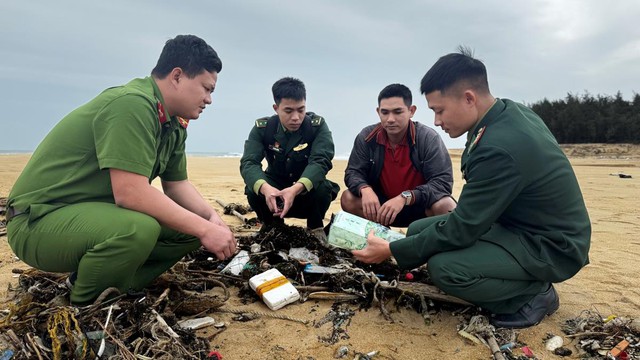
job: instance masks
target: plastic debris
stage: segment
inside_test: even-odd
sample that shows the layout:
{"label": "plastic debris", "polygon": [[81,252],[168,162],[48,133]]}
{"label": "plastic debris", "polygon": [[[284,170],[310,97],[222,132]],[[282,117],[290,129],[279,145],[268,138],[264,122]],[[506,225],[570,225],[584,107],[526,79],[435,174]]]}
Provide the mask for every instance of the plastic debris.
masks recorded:
{"label": "plastic debris", "polygon": [[249,260],[249,253],[245,250],[241,250],[221,271],[223,273],[228,272],[234,275],[239,275],[242,271],[242,270]]}
{"label": "plastic debris", "polygon": [[210,326],[215,324],[215,319],[207,316],[207,317],[196,318],[192,319],[188,319],[180,321],[176,324],[181,327],[185,329],[189,329],[194,330],[199,329]]}
{"label": "plastic debris", "polygon": [[207,358],[211,358],[213,360],[222,360],[223,357],[222,356],[218,351],[211,351],[207,356]]}
{"label": "plastic debris", "polygon": [[498,348],[502,351],[509,350],[516,346],[516,344],[512,342],[510,342],[508,343],[504,344]]}
{"label": "plastic debris", "polygon": [[313,254],[311,251],[306,248],[290,248],[288,256],[291,258],[295,259],[304,264],[307,263],[315,264],[319,264],[320,261],[317,255]]}
{"label": "plastic debris", "polygon": [[305,274],[306,273],[321,274],[335,274],[340,273],[346,271],[346,269],[333,267],[329,267],[313,264],[307,264],[304,269]]}
{"label": "plastic debris", "polygon": [[334,355],[334,358],[338,359],[346,357],[348,353],[348,347],[343,345],[344,346],[340,346],[336,351]]}
{"label": "plastic debris", "polygon": [[250,249],[251,253],[257,253],[261,251],[261,245],[257,243],[253,243],[255,244],[251,244]]}
{"label": "plastic debris", "polygon": [[405,274],[405,279],[408,281],[412,281],[414,279],[414,275],[410,272],[409,272]]}
{"label": "plastic debris", "polygon": [[529,358],[535,358],[535,356],[531,349],[529,347],[525,346],[524,345],[521,349],[524,355]]}
{"label": "plastic debris", "polygon": [[557,336],[553,336],[546,341],[545,344],[545,348],[549,351],[554,351],[554,350],[563,346],[563,338],[559,336],[555,335]]}
{"label": "plastic debris", "polygon": [[621,341],[614,347],[614,348],[610,350],[609,354],[615,358],[619,358],[619,357],[627,348],[630,344],[626,339]]}
{"label": "plastic debris", "polygon": [[8,350],[4,350],[0,356],[0,360],[9,360],[13,358],[14,352],[10,349],[6,349]]}

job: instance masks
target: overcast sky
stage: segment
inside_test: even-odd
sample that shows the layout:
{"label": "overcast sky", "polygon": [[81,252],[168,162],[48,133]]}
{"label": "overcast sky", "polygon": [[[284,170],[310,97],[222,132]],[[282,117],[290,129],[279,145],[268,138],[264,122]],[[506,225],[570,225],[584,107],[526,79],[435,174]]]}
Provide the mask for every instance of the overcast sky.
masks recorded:
{"label": "overcast sky", "polygon": [[[271,86],[280,77],[293,76],[305,81],[307,89],[307,108],[325,117],[334,135],[337,156],[347,156],[359,129],[379,120],[375,112],[378,92],[387,84],[399,82],[410,87],[418,108],[414,119],[433,127],[433,114],[419,92],[419,80],[440,56],[455,51],[459,44],[470,46],[487,67],[492,95],[530,104],[542,99],[561,99],[569,93],[613,95],[619,90],[628,101],[640,88],[640,0],[603,1],[599,0],[464,1],[314,0],[244,1],[238,0],[184,1],[88,1],[2,0],[0,7],[0,104],[4,113],[0,128],[0,150],[31,151],[63,116],[108,87],[123,84],[133,78],[147,76],[155,64],[165,41],[179,34],[195,34],[206,40],[218,53],[224,63],[211,106],[189,126],[188,152],[242,152],[244,141],[256,118],[273,114]],[[452,139],[440,132],[449,148],[463,148],[465,138]]]}

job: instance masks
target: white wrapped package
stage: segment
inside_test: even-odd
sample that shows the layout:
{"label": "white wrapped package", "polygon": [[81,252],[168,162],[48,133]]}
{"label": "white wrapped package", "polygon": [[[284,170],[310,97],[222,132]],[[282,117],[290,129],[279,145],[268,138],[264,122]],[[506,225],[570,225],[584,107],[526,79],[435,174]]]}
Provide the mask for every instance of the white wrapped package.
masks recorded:
{"label": "white wrapped package", "polygon": [[250,286],[262,299],[267,306],[272,310],[276,310],[281,308],[290,303],[297,301],[300,297],[300,296],[296,288],[276,269],[271,269],[263,273],[251,277],[249,281]]}

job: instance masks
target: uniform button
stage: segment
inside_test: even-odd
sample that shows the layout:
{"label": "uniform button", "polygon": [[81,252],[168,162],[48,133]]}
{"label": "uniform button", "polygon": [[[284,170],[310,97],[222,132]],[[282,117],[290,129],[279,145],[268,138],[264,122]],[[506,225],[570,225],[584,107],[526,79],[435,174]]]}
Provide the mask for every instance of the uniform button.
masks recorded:
{"label": "uniform button", "polygon": [[292,159],[288,158],[287,157],[287,161],[290,161]]}
{"label": "uniform button", "polygon": [[294,174],[290,173],[289,176],[292,177],[293,175]]}

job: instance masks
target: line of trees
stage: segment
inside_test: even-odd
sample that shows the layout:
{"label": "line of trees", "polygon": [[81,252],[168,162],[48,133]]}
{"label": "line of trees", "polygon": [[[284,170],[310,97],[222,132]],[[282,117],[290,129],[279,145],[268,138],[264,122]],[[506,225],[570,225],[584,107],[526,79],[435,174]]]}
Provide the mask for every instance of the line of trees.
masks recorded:
{"label": "line of trees", "polygon": [[551,101],[544,99],[529,106],[542,118],[559,143],[564,144],[589,143],[640,143],[640,94],[635,93],[631,101],[625,101],[619,91],[615,96],[598,95],[595,97],[588,93],[580,96],[569,93],[565,99]]}

